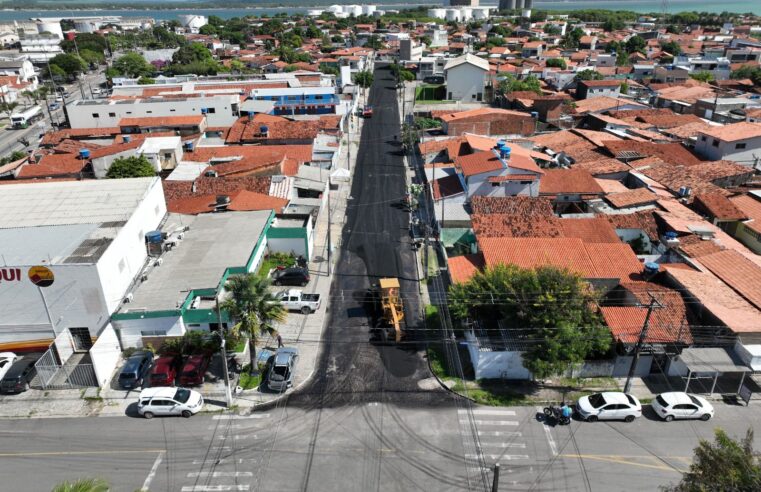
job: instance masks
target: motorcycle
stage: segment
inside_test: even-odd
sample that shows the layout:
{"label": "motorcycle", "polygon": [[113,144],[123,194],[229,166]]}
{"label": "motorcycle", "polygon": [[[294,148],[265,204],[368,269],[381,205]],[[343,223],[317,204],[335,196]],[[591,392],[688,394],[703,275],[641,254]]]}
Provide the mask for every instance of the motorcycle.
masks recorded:
{"label": "motorcycle", "polygon": [[544,414],[547,418],[552,418],[560,425],[569,425],[571,420],[570,417],[563,416],[562,411],[562,405],[550,405],[542,410]]}

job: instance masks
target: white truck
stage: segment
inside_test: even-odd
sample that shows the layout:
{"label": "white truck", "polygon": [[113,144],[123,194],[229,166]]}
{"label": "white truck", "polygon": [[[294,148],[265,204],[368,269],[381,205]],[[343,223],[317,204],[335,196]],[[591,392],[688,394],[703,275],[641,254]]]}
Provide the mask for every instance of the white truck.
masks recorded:
{"label": "white truck", "polygon": [[11,121],[13,128],[18,129],[27,128],[32,123],[44,117],[44,115],[40,106],[34,106],[32,107],[11,115]]}
{"label": "white truck", "polygon": [[279,291],[275,296],[284,308],[290,311],[299,311],[303,314],[309,314],[314,312],[320,307],[321,301],[319,294],[312,294],[304,293],[297,289]]}

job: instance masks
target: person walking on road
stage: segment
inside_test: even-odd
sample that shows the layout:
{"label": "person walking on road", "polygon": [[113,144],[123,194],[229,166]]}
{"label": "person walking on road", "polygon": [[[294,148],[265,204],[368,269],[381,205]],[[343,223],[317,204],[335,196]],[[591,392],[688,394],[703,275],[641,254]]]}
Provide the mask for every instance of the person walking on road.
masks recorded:
{"label": "person walking on road", "polygon": [[282,348],[283,347],[283,343],[281,335],[278,332],[276,338],[278,344],[278,348]]}

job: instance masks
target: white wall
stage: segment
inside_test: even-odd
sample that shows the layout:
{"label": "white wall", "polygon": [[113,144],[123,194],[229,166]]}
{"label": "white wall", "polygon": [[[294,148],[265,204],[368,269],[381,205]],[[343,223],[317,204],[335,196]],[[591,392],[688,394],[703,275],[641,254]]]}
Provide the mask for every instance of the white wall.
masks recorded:
{"label": "white wall", "polygon": [[239,117],[232,112],[232,103],[238,104],[239,98],[238,94],[203,97],[192,97],[185,100],[165,100],[170,102],[147,102],[143,101],[133,104],[114,104],[104,99],[102,104],[92,104],[89,100],[87,105],[75,104],[68,104],[67,109],[72,128],[105,128],[118,127],[120,119],[130,117],[160,117],[201,115],[201,108],[214,108],[215,112],[206,114],[207,126],[220,127],[231,126]]}
{"label": "white wall", "polygon": [[303,255],[305,258],[308,257],[308,253],[305,249],[305,242],[303,238],[268,238],[268,247],[271,252],[293,253],[296,255]]}
{"label": "white wall", "polygon": [[466,103],[477,102],[477,94],[481,92],[483,100],[485,71],[469,63],[464,63],[446,71],[446,81],[447,99],[465,102]]}
{"label": "white wall", "polygon": [[121,349],[117,335],[110,322],[100,334],[96,342],[89,351],[98,384],[102,387],[107,385],[117,365],[121,359]]}
{"label": "white wall", "polygon": [[[747,139],[731,142],[718,141],[718,147],[713,146],[714,137],[698,135],[695,148],[698,153],[705,158],[711,160],[720,160],[724,159],[733,161],[740,164],[752,167],[755,157],[761,155],[761,137]],[[745,149],[737,149],[736,145],[745,143]]]}
{"label": "white wall", "polygon": [[122,348],[134,347],[138,348],[142,348],[142,332],[151,332],[156,334],[147,336],[182,336],[186,332],[186,328],[182,316],[176,317],[146,318],[140,318],[125,320],[113,319],[113,328],[117,331]]}
{"label": "white wall", "polygon": [[64,329],[57,335],[54,341],[55,346],[59,356],[61,364],[64,364],[70,357],[74,352],[74,343],[70,334],[69,330]]}
{"label": "white wall", "polygon": [[155,178],[146,195],[98,262],[97,269],[109,314],[114,312],[122,301],[127,289],[136,276],[141,272],[147,257],[144,234],[157,229],[166,213],[166,204],[160,178]]}
{"label": "white wall", "polygon": [[520,352],[496,351],[479,351],[476,339],[471,331],[465,331],[465,337],[469,344],[467,344],[474,370],[476,379],[492,379],[497,378],[510,379],[531,380],[531,374],[522,364],[522,358]]}

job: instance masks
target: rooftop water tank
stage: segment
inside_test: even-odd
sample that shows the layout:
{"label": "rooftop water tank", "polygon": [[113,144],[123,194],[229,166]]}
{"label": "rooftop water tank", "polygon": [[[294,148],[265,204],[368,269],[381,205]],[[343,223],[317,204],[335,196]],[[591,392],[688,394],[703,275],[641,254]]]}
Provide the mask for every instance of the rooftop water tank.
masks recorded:
{"label": "rooftop water tank", "polygon": [[206,114],[208,113],[208,108],[201,108],[201,113],[205,115]]}
{"label": "rooftop water tank", "polygon": [[677,232],[669,231],[665,233],[664,236],[667,239],[676,239],[678,236]]}
{"label": "rooftop water tank", "polygon": [[659,264],[654,262],[646,262],[644,265],[645,273],[650,274],[654,274],[658,272],[659,270]]}
{"label": "rooftop water tank", "polygon": [[85,148],[86,149],[82,149],[79,151],[79,155],[81,159],[89,159],[90,157],[90,150]]}
{"label": "rooftop water tank", "polygon": [[154,231],[150,231],[145,234],[146,242],[151,243],[161,243],[163,239],[162,240],[163,237],[161,231],[155,230]]}
{"label": "rooftop water tank", "polygon": [[505,146],[500,147],[499,152],[500,150],[500,156],[501,158],[506,160],[510,158],[511,153],[511,149],[509,146],[505,145]]}
{"label": "rooftop water tank", "polygon": [[131,136],[127,135],[124,135],[123,138],[124,143],[130,143],[131,141]]}
{"label": "rooftop water tank", "polygon": [[192,142],[186,142],[184,145],[186,151],[191,152],[193,151],[194,147],[194,143]]}
{"label": "rooftop water tank", "polygon": [[268,126],[266,125],[261,125],[260,128],[260,133],[265,135],[268,134]]}

